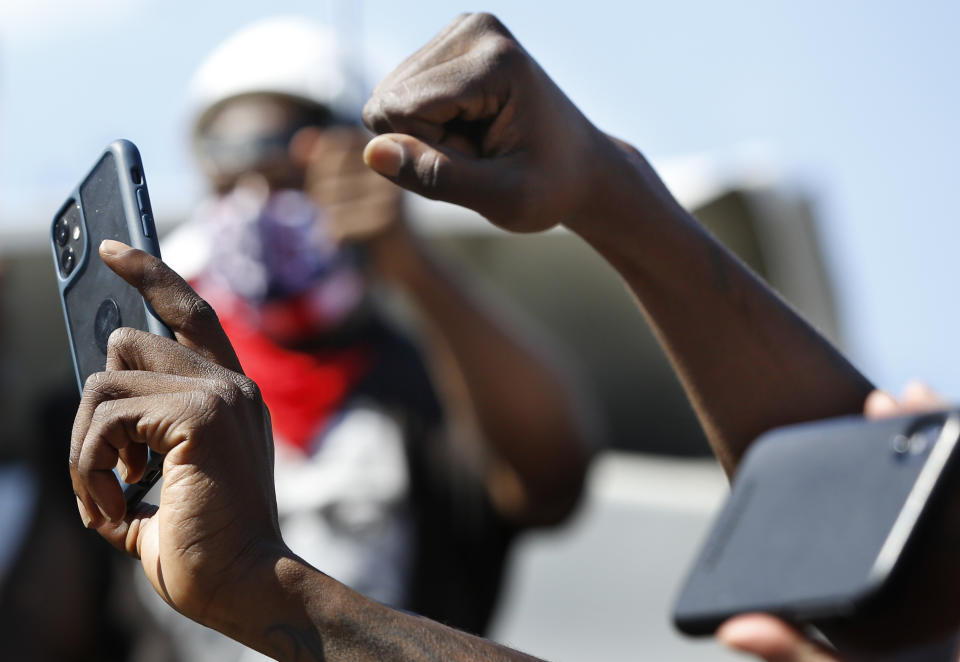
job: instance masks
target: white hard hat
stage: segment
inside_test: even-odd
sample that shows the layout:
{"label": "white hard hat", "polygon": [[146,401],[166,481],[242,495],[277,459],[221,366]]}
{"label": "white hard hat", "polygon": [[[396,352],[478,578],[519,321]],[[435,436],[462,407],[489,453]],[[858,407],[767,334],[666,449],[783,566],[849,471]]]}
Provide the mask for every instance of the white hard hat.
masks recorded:
{"label": "white hard hat", "polygon": [[341,41],[332,29],[301,17],[274,17],[257,21],[236,32],[213,51],[198,69],[190,85],[191,115],[194,127],[199,126],[212,109],[225,100],[242,95],[258,93],[277,94],[303,99],[327,108],[338,121],[358,122],[365,94],[359,63],[350,61]]}

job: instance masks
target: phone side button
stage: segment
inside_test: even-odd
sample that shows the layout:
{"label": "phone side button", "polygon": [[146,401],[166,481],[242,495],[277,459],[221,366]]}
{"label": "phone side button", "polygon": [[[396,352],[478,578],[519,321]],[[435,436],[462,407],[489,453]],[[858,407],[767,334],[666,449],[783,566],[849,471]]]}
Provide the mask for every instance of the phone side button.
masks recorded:
{"label": "phone side button", "polygon": [[153,224],[153,220],[151,214],[147,213],[143,213],[141,216],[143,235],[149,238],[151,237],[151,229]]}
{"label": "phone side button", "polygon": [[149,212],[149,198],[145,188],[139,186],[136,190],[136,197],[138,204],[140,212]]}

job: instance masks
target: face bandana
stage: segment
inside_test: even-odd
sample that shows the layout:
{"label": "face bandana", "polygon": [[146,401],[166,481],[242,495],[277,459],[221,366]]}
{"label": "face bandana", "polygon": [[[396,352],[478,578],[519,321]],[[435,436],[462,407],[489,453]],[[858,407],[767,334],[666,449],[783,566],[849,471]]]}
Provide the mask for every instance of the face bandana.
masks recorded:
{"label": "face bandana", "polygon": [[269,409],[277,441],[302,452],[312,453],[328,421],[369,367],[371,347],[353,345],[323,352],[305,353],[286,348],[290,341],[305,339],[336,327],[357,307],[363,296],[363,281],[352,255],[338,248],[325,231],[322,213],[301,191],[284,191],[268,196],[240,187],[232,193],[202,205],[198,212],[211,240],[207,268],[191,283],[216,311],[246,374],[258,384]]}
{"label": "face bandana", "polygon": [[335,327],[355,309],[363,297],[364,284],[353,254],[339,247],[327,232],[323,212],[300,190],[283,190],[270,195],[250,187],[237,186],[231,193],[208,202],[201,211],[211,235],[210,262],[203,278],[204,289],[214,291],[214,307],[229,305],[270,337],[281,342],[287,342],[322,333]]}

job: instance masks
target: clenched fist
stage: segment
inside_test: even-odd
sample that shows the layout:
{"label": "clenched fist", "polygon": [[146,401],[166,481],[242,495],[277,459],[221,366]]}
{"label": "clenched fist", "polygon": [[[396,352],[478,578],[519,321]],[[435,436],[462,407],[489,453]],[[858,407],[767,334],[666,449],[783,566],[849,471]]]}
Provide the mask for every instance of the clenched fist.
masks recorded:
{"label": "clenched fist", "polygon": [[590,215],[590,207],[604,187],[604,178],[617,173],[622,147],[591,124],[496,18],[486,13],[460,16],[425,46],[408,58],[377,86],[362,112],[365,124],[380,135],[368,144],[364,159],[373,169],[415,193],[469,207],[503,228],[522,232],[537,231]]}

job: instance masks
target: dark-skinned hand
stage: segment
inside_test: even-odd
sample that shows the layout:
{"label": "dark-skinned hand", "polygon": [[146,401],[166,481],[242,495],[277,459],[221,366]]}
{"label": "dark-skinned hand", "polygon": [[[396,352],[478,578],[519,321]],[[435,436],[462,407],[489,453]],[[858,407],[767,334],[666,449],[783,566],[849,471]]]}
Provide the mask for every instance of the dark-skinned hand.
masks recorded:
{"label": "dark-skinned hand", "polygon": [[587,214],[600,178],[614,173],[621,145],[594,127],[496,18],[488,14],[467,14],[458,17],[425,46],[409,57],[376,87],[362,114],[365,124],[379,135],[368,144],[364,156],[369,167],[415,193],[471,208],[501,227],[520,232],[539,231]]}
{"label": "dark-skinned hand", "polygon": [[[221,627],[233,617],[223,606],[238,603],[245,586],[244,578],[285,550],[279,531],[273,479],[273,447],[268,414],[255,384],[244,376],[237,359],[211,308],[177,275],[156,257],[117,242],[105,241],[99,252],[105,263],[141,293],[176,336],[176,341],[128,328],[117,329],[110,337],[106,371],[92,375],[86,382],[73,429],[69,466],[80,513],[85,525],[96,530],[115,547],[139,558],[153,587],[172,607],[199,622]],[[142,504],[129,513],[113,469],[116,465],[128,482],[136,482],[144,472],[147,448],[165,454],[162,491],[157,506]]]}

